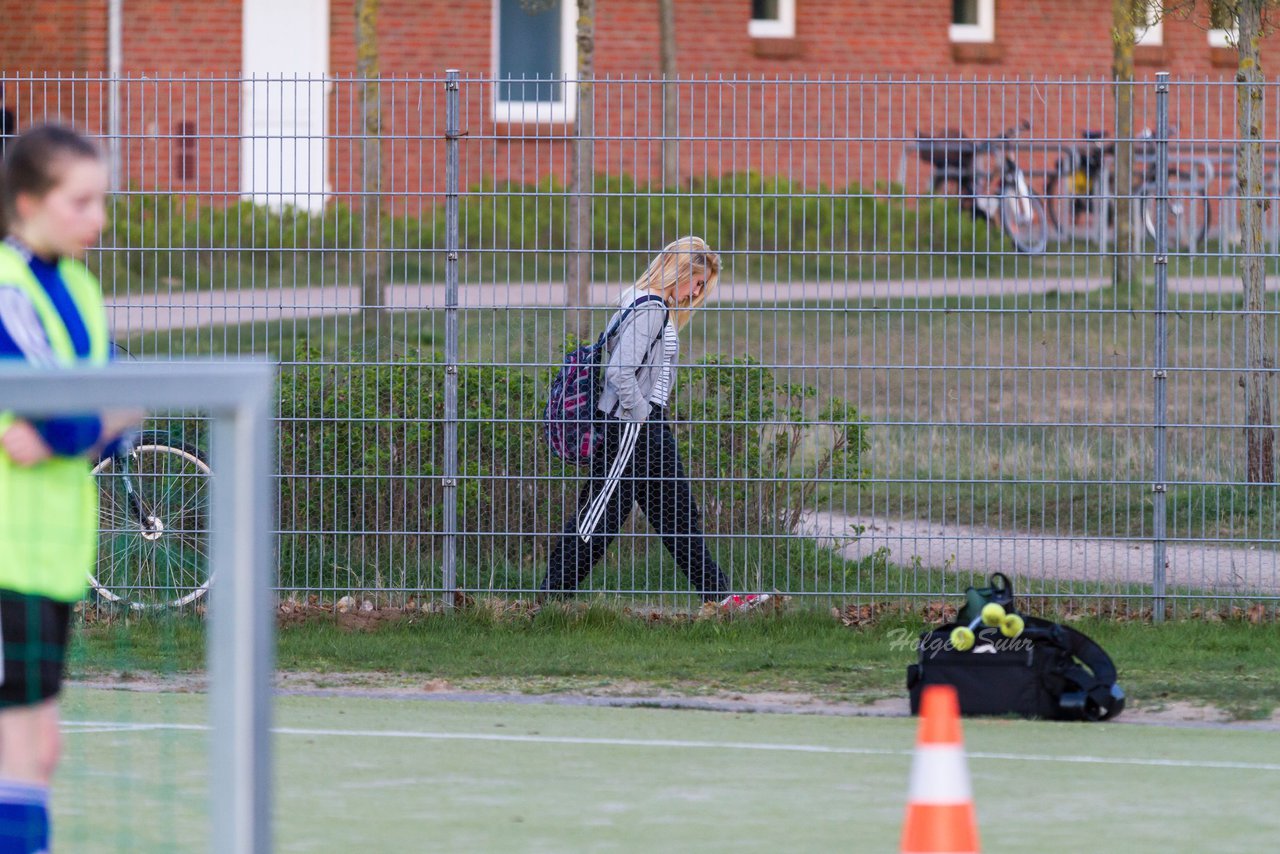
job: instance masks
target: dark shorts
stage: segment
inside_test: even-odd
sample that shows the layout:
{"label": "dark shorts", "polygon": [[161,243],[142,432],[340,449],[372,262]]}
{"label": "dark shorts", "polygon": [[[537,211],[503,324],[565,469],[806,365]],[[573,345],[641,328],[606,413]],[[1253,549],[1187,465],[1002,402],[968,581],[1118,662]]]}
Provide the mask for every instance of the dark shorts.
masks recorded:
{"label": "dark shorts", "polygon": [[61,687],[71,612],[70,604],[41,597],[0,590],[0,689],[0,708],[37,704],[56,695]]}

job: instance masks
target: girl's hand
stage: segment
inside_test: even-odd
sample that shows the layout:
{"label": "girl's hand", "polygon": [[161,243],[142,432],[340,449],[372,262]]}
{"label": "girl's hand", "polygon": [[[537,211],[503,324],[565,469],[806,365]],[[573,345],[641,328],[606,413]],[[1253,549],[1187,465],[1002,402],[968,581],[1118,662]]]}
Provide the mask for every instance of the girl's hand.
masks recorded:
{"label": "girl's hand", "polygon": [[140,427],[147,414],[144,410],[108,410],[100,414],[102,425],[102,438],[105,443],[109,443],[120,437],[124,433]]}
{"label": "girl's hand", "polygon": [[52,452],[35,428],[28,422],[17,419],[0,438],[0,445],[16,464],[23,467],[32,466],[53,456]]}
{"label": "girl's hand", "polygon": [[86,452],[91,460],[96,460],[115,442],[125,434],[133,431],[140,427],[147,414],[144,410],[108,410],[100,413],[102,429],[98,443]]}

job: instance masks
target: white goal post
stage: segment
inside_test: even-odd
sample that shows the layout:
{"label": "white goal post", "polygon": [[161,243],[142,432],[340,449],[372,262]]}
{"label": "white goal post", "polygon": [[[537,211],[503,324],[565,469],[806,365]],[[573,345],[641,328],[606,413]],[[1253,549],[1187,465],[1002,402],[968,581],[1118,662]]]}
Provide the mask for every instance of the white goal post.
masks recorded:
{"label": "white goal post", "polygon": [[272,492],[275,370],[269,363],[248,361],[214,362],[187,361],[160,363],[120,363],[105,368],[37,372],[19,365],[0,365],[0,409],[36,417],[113,408],[199,411],[211,420],[210,569],[217,581],[211,589],[208,659],[210,702],[210,849],[218,854],[262,854],[270,850],[271,778],[271,678],[274,655],[272,536],[276,506]]}

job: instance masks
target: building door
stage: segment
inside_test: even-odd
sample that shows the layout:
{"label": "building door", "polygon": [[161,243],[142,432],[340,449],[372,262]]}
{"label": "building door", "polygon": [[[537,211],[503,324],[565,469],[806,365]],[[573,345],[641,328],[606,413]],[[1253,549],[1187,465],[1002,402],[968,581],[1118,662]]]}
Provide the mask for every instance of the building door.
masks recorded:
{"label": "building door", "polygon": [[329,63],[329,0],[243,0],[243,83],[240,191],[244,198],[277,210],[288,205],[311,211],[322,209],[330,192],[327,165],[327,103]]}

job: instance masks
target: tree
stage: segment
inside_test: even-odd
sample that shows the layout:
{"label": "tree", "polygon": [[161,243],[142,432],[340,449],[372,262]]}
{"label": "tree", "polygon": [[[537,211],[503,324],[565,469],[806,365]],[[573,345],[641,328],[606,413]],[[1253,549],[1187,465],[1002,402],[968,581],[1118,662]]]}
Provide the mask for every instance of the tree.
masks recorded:
{"label": "tree", "polygon": [[1132,189],[1134,185],[1132,167],[1134,52],[1137,28],[1147,26],[1150,0],[1112,0],[1112,40],[1113,50],[1112,73],[1114,84],[1115,124],[1114,186],[1111,191],[1115,200],[1115,240],[1113,248],[1111,281],[1117,287],[1129,285],[1134,279],[1136,245],[1134,234]]}
{"label": "tree", "polygon": [[662,87],[663,105],[663,138],[662,157],[664,189],[674,189],[679,182],[678,97],[677,85],[674,81],[677,76],[676,45],[676,29],[674,7],[674,0],[659,0],[660,48],[660,70],[663,81]]}
{"label": "tree", "polygon": [[590,291],[593,175],[594,171],[594,117],[592,84],[594,45],[594,0],[578,0],[577,36],[576,41],[578,66],[577,103],[574,134],[569,160],[566,251],[566,305],[570,308],[572,325],[583,335],[589,322]]}
{"label": "tree", "polygon": [[381,166],[380,121],[379,50],[376,30],[379,0],[355,0],[356,73],[359,80],[359,95],[363,128],[361,148],[362,173],[360,209],[362,226],[361,279],[362,318],[367,332],[371,330],[377,336],[384,306],[381,241]]}
{"label": "tree", "polygon": [[1260,61],[1259,44],[1262,36],[1265,0],[1239,0],[1235,3],[1238,32],[1237,109],[1237,192],[1240,199],[1239,224],[1242,237],[1241,266],[1246,308],[1245,349],[1246,440],[1248,483],[1275,483],[1274,437],[1268,370],[1273,361],[1268,358],[1264,324],[1265,273],[1262,229],[1267,203],[1263,188],[1264,165],[1262,147],[1262,132],[1264,113],[1264,76]]}
{"label": "tree", "polygon": [[[1207,0],[1209,24],[1215,29],[1236,30],[1237,63],[1236,84],[1236,186],[1241,247],[1240,269],[1245,301],[1245,372],[1239,381],[1245,392],[1247,482],[1252,483],[1275,483],[1274,436],[1269,380],[1274,361],[1268,356],[1264,320],[1265,278],[1263,220],[1270,202],[1264,194],[1264,164],[1262,148],[1262,131],[1265,116],[1264,77],[1260,59],[1260,41],[1271,27],[1267,12],[1280,7],[1280,0]],[[1190,19],[1197,6],[1196,0],[1167,0],[1162,5],[1162,15]]]}

